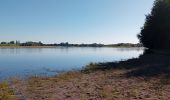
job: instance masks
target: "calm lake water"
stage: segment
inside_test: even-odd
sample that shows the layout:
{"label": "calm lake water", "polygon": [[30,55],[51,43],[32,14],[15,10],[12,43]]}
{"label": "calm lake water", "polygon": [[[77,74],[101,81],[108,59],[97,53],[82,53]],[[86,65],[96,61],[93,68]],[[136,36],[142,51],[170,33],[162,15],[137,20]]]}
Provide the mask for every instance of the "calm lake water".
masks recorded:
{"label": "calm lake water", "polygon": [[59,72],[73,70],[81,69],[84,66],[92,62],[94,63],[101,62],[107,62],[124,60],[136,57],[137,57],[144,52],[142,48],[108,48],[82,47],[57,47],[55,48],[0,48],[0,79],[2,79],[15,76],[20,77],[34,75],[54,75]]}

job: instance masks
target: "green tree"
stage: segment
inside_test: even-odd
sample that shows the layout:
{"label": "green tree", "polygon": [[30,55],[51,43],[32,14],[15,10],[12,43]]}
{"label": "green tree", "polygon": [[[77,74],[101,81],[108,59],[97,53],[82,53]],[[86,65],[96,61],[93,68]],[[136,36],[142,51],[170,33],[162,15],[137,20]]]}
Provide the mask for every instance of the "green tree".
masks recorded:
{"label": "green tree", "polygon": [[140,34],[138,34],[138,37],[141,43],[146,47],[150,49],[170,49],[170,0],[155,0],[152,10],[150,14],[146,16],[146,20],[144,25],[141,30]]}
{"label": "green tree", "polygon": [[7,42],[1,42],[1,44],[7,44]]}
{"label": "green tree", "polygon": [[15,44],[15,41],[10,41],[9,44]]}

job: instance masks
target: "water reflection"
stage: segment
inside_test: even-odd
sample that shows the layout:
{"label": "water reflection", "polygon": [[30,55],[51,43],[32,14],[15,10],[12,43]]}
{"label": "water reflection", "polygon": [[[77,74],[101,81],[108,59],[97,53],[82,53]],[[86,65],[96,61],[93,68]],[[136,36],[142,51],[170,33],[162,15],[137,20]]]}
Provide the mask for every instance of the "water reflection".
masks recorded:
{"label": "water reflection", "polygon": [[127,59],[137,57],[141,54],[143,53],[143,48],[103,48],[83,47],[57,47],[55,48],[0,48],[0,78],[3,78],[17,75],[20,76],[25,76],[37,74],[38,75],[46,74],[47,75],[52,75],[56,74],[56,72],[66,71],[74,69],[80,69],[87,64],[91,62],[103,62],[118,61],[123,59]]}

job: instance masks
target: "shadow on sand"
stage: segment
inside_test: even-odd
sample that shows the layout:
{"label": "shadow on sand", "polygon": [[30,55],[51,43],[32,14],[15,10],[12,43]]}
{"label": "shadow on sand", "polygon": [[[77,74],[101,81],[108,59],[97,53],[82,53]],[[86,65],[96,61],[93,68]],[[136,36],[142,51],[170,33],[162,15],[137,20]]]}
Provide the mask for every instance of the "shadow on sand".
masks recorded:
{"label": "shadow on sand", "polygon": [[146,50],[143,55],[139,56],[139,58],[136,58],[130,59],[126,61],[114,62],[106,63],[92,64],[88,66],[85,69],[85,71],[90,70],[94,71],[97,70],[101,70],[106,71],[104,70],[119,69],[123,69],[127,70],[126,76],[129,77],[145,77],[149,78],[150,77],[155,77],[160,76],[167,77],[167,79],[170,75],[170,55],[158,53],[154,53],[150,51]]}

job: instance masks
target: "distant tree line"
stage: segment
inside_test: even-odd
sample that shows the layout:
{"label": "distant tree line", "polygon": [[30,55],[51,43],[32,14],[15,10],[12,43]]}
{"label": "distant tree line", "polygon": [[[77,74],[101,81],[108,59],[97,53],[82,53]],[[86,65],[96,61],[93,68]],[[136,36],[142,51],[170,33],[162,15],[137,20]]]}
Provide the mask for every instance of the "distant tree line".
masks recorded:
{"label": "distant tree line", "polygon": [[72,47],[142,47],[142,45],[140,44],[124,43],[113,44],[107,45],[94,43],[90,44],[71,44],[67,42],[63,42],[58,44],[57,43],[49,44],[45,44],[40,41],[38,42],[34,42],[30,41],[22,43],[19,41],[12,41],[8,42],[0,42],[0,46],[57,46]]}
{"label": "distant tree line", "polygon": [[119,44],[114,44],[106,45],[104,46],[111,47],[142,47],[144,46],[140,43],[135,44],[129,43],[117,43]]}
{"label": "distant tree line", "polygon": [[1,42],[1,45],[16,45],[20,44],[20,41],[12,41],[8,42]]}
{"label": "distant tree line", "polygon": [[44,45],[41,41],[37,42],[34,42],[31,41],[27,42],[18,44],[21,46],[44,46]]}

